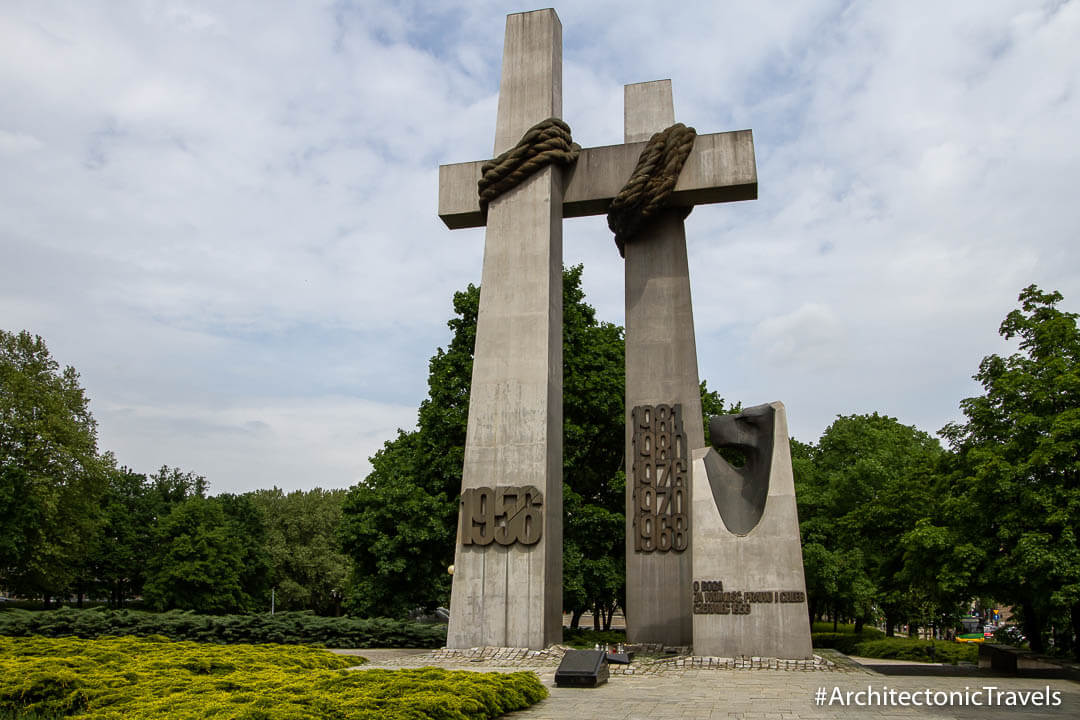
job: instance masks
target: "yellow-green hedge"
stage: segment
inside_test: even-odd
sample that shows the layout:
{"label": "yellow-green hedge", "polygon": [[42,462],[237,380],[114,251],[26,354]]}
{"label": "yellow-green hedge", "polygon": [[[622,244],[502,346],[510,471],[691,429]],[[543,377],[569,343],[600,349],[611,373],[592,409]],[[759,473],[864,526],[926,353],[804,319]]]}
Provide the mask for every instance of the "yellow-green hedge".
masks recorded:
{"label": "yellow-green hedge", "polygon": [[344,671],[360,661],[314,648],[273,645],[215,645],[129,637],[86,640],[71,638],[0,638],[0,718],[186,719],[209,718],[256,720],[342,718],[427,720],[469,720],[491,718],[532,705],[548,693],[533,673],[478,673],[437,669]]}

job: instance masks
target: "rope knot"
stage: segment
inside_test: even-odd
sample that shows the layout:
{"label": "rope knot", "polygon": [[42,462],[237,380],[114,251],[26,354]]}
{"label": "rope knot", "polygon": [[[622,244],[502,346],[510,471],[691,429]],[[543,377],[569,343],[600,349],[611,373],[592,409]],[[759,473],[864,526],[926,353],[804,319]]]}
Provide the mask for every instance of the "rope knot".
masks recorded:
{"label": "rope knot", "polygon": [[489,202],[520,183],[547,165],[556,162],[563,165],[571,164],[577,160],[581,150],[580,146],[573,142],[569,126],[559,118],[552,117],[538,123],[528,130],[514,147],[495,158],[484,163],[481,167],[482,176],[478,182],[478,191],[481,208],[485,213]]}
{"label": "rope knot", "polygon": [[696,129],[677,123],[651,137],[641,154],[630,178],[611,203],[608,213],[609,228],[615,233],[615,241],[621,256],[625,256],[625,243],[638,233],[643,224],[663,209],[676,184],[683,166],[693,146],[696,135]]}

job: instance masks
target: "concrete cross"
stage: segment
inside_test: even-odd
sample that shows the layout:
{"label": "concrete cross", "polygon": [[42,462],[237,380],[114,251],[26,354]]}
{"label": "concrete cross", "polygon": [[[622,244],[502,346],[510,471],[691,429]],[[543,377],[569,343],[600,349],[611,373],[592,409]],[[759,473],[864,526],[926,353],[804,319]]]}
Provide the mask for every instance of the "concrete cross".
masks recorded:
{"label": "concrete cross", "polygon": [[[684,166],[669,203],[674,207],[757,199],[757,174],[751,130],[698,135],[693,149]],[[567,218],[606,214],[611,201],[629,178],[651,133],[646,133],[643,140],[627,141],[623,144],[583,149],[575,165],[565,171],[562,216]],[[485,226],[476,189],[484,160],[439,166],[438,214],[450,230]],[[498,151],[516,144],[520,136]]]}
{"label": "concrete cross", "polygon": [[[584,149],[574,166],[565,170],[550,166],[490,203],[487,214],[484,258],[462,486],[463,496],[456,551],[447,647],[493,646],[543,648],[561,639],[562,569],[562,218],[604,213],[631,173],[650,134],[674,122],[669,81],[627,87],[626,144]],[[695,448],[703,444],[699,400],[684,396],[691,378],[696,399],[697,373],[684,234],[679,214],[675,252],[681,243],[681,260],[669,262],[627,243],[627,412],[638,403],[696,403]],[[508,15],[493,155],[511,148],[531,125],[561,113],[561,24],[553,9]],[[749,130],[698,136],[670,200],[679,206],[757,198],[757,183],[752,136]],[[440,166],[439,215],[450,229],[485,225],[476,193],[482,161]],[[664,584],[631,603],[628,584],[628,614],[644,630],[635,637],[655,636],[667,644],[689,644],[689,609],[683,633],[681,604],[663,600],[682,585]],[[644,356],[639,367],[631,358],[632,340],[641,336],[640,352],[651,357],[667,339],[648,337],[645,329],[669,317],[667,288],[684,282],[686,291],[677,300],[678,329],[672,334],[679,353],[658,363]],[[634,584],[687,580],[689,552],[645,558]],[[520,519],[529,502],[541,510],[539,539],[515,542],[505,529]],[[671,246],[674,228],[667,214],[643,230],[641,246],[651,247],[653,234]],[[666,378],[673,371],[682,373],[676,393]],[[641,376],[644,386],[631,390],[631,379]],[[654,271],[642,263],[659,262]]]}
{"label": "concrete cross", "polygon": [[[669,209],[657,215],[625,248],[626,568],[626,619],[628,641],[684,646],[692,643],[692,548],[689,543],[691,451],[705,447],[684,221],[685,211]],[[667,80],[625,86],[624,134],[627,144],[645,139],[675,123],[671,83]],[[724,135],[744,135],[749,166],[740,166],[740,171],[755,174],[751,131]],[[661,433],[659,414],[670,414]],[[667,446],[667,458],[660,458],[659,448]],[[682,542],[671,540],[676,531]]]}
{"label": "concrete cross", "polygon": [[[563,178],[560,169],[549,166],[489,203],[462,485],[463,495],[456,549],[447,648],[467,648],[481,646],[544,648],[562,639],[562,234]],[[507,19],[494,151],[495,156],[514,146],[531,125],[562,112],[561,24],[553,9],[508,15]],[[506,544],[493,541],[528,508],[516,507],[531,488],[541,494],[540,531]],[[513,507],[507,509],[506,488],[514,488]],[[474,177],[471,192],[479,208]],[[535,507],[536,493],[526,503]]]}

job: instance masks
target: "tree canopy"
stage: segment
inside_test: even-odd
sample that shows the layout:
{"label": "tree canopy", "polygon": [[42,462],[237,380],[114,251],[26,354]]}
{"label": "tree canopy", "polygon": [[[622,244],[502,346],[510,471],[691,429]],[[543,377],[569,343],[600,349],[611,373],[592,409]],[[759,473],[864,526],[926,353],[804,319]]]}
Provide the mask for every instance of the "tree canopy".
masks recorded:
{"label": "tree canopy", "polygon": [[953,481],[956,513],[985,558],[982,577],[985,592],[1020,607],[1032,649],[1042,650],[1051,624],[1058,630],[1055,646],[1075,646],[1080,638],[1080,332],[1077,327],[1077,314],[1058,310],[1061,293],[1043,292],[1033,284],[1019,293],[1020,308],[1009,312],[998,331],[1005,340],[1019,339],[1019,351],[1005,358],[994,354],[983,359],[974,378],[983,386],[984,394],[960,402],[966,421],[947,425],[942,431],[954,451]]}
{"label": "tree canopy", "polygon": [[262,513],[266,528],[266,548],[270,565],[269,581],[276,591],[276,606],[283,610],[310,610],[323,614],[339,614],[348,572],[348,559],[341,553],[338,536],[345,490],[314,490],[285,493],[276,488],[256,491],[249,496]]}
{"label": "tree canopy", "polygon": [[62,369],[51,356],[42,338],[25,331],[15,334],[0,330],[0,528],[0,581],[13,592],[52,595],[65,591],[73,582],[87,554],[88,542],[100,521],[98,504],[107,484],[107,474],[97,455],[97,429],[77,373],[71,365]]}
{"label": "tree canopy", "polygon": [[[110,452],[98,453],[96,426],[77,372],[54,361],[40,336],[0,331],[0,586],[16,594],[49,598],[71,594],[105,597],[116,608],[140,594],[154,607],[233,612],[268,608],[271,587],[281,607],[339,613],[343,604],[360,616],[398,615],[448,602],[453,557],[480,289],[472,286],[454,295],[450,343],[436,351],[429,364],[428,395],[420,405],[416,430],[400,431],[373,456],[369,477],[349,490],[282,493],[279,489],[211,496],[205,477],[165,465],[147,476],[122,466]],[[1061,294],[1025,287],[998,333],[1018,346],[1011,356],[987,355],[974,376],[984,392],[960,403],[965,419],[942,429],[949,451],[924,432],[881,413],[838,416],[815,444],[791,440],[810,613],[865,622],[947,626],[977,597],[1015,606],[1033,648],[1080,654],[1080,341],[1076,314],[1060,310]],[[622,327],[599,321],[581,289],[581,266],[564,270],[564,607],[576,620],[589,609],[599,627],[624,598],[624,348]],[[701,382],[703,415],[739,411]]]}
{"label": "tree canopy", "polygon": [[[345,502],[341,534],[345,550],[354,564],[349,600],[353,611],[403,614],[417,607],[429,609],[448,602],[450,583],[447,567],[453,562],[457,519],[480,288],[473,285],[453,296],[454,315],[448,323],[453,334],[447,349],[438,348],[429,365],[428,396],[420,405],[417,430],[400,432],[371,459],[373,470],[363,482],[351,488]],[[564,270],[564,557],[564,598],[569,608],[600,606],[612,610],[621,600],[624,571],[622,559],[623,351],[621,327],[598,321],[581,288],[581,265]]]}
{"label": "tree canopy", "polygon": [[897,419],[876,414],[839,416],[825,431],[816,445],[793,443],[792,453],[811,614],[827,611],[856,619],[859,624],[872,618],[875,606],[883,612],[892,626],[913,616],[910,591],[902,576],[904,556],[898,541],[931,504],[931,487],[935,464],[942,453],[939,443],[926,433],[900,423]]}

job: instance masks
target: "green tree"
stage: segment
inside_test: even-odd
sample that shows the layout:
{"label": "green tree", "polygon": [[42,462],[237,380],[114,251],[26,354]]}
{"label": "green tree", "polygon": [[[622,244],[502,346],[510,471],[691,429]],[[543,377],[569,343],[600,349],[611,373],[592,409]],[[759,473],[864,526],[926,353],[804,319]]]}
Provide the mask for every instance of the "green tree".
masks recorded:
{"label": "green tree", "polygon": [[276,605],[283,610],[311,610],[321,614],[340,614],[343,593],[346,587],[348,559],[341,553],[338,534],[346,491],[316,489],[309,491],[296,491],[286,494],[276,487],[270,490],[260,490],[250,494],[251,499],[262,511],[266,524],[266,548],[271,564],[270,579],[276,590]]}
{"label": "green tree", "polygon": [[228,532],[231,536],[233,545],[239,556],[238,576],[242,592],[240,606],[250,610],[269,608],[271,584],[271,557],[268,550],[266,520],[263,511],[248,494],[240,495],[224,493],[211,498],[222,507]]}
{"label": "green tree", "polygon": [[1004,358],[995,354],[984,358],[974,378],[983,386],[984,394],[960,402],[966,421],[947,425],[942,431],[956,454],[953,479],[956,521],[971,531],[967,534],[985,555],[983,575],[988,593],[1019,608],[1032,649],[1043,651],[1051,623],[1058,629],[1057,649],[1071,648],[1080,655],[1080,367],[1080,332],[1077,327],[1077,314],[1059,310],[1060,292],[1043,293],[1033,284],[1019,293],[1020,308],[1009,312],[998,331],[1005,340],[1019,339],[1019,352]]}
{"label": "green tree", "polygon": [[145,579],[146,557],[147,549],[153,547],[154,531],[161,505],[152,484],[145,475],[134,472],[125,467],[118,468],[112,455],[107,453],[104,458],[107,470],[108,484],[101,500],[102,524],[91,545],[84,582],[95,591],[107,597],[111,608],[121,608],[127,599],[141,594]]}
{"label": "green tree", "polygon": [[877,413],[870,415],[839,416],[826,430],[815,447],[793,442],[792,453],[811,612],[855,618],[857,627],[872,617],[875,605],[885,614],[890,633],[894,626],[916,615],[913,587],[904,573],[905,554],[901,541],[932,508],[935,470],[942,453],[939,443],[928,434]]}
{"label": "green tree", "polygon": [[[448,600],[451,581],[446,569],[453,559],[480,288],[471,285],[453,298],[455,316],[448,323],[454,334],[446,350],[439,348],[429,364],[429,395],[420,406],[417,431],[399,433],[372,458],[373,472],[360,484],[351,488],[345,502],[341,533],[344,550],[354,564],[350,596],[350,609],[361,614],[401,614],[417,606],[429,609]],[[564,584],[568,608],[601,606],[607,615],[621,602],[624,570],[622,534],[623,501],[623,348],[621,327],[597,321],[581,290],[581,266],[564,270],[564,499],[566,518],[564,533]],[[597,548],[597,525],[619,528]]]}
{"label": "green tree", "polygon": [[195,495],[179,503],[160,522],[155,533],[156,552],[150,555],[147,579],[144,588],[144,598],[156,609],[181,609],[207,613],[241,612],[254,609],[252,599],[243,586],[243,563],[246,555],[220,501]]}
{"label": "green tree", "polygon": [[347,599],[349,610],[357,614],[402,616],[418,606],[429,611],[449,601],[450,579],[446,569],[453,561],[458,496],[460,490],[479,289],[471,284],[465,291],[455,293],[453,300],[455,316],[447,323],[454,334],[446,350],[439,348],[429,362],[428,396],[420,405],[417,431],[401,431],[371,458],[372,472],[346,494],[339,534],[343,551],[352,563]]}
{"label": "green tree", "polygon": [[581,283],[583,269],[580,265],[564,270],[563,377],[563,498],[564,608],[572,612],[571,626],[576,627],[584,610],[591,609],[595,628],[609,629],[613,613],[625,600],[625,519],[624,426],[625,388],[623,328],[597,319],[595,309],[586,303]]}
{"label": "green tree", "polygon": [[197,475],[193,472],[185,472],[180,469],[163,465],[157,472],[150,475],[153,493],[156,497],[159,516],[164,517],[176,505],[192,497],[206,497],[208,485],[205,477]]}
{"label": "green tree", "polygon": [[98,502],[107,484],[106,472],[96,453],[96,425],[74,367],[61,368],[51,356],[43,340],[25,331],[15,334],[0,330],[0,583],[11,591],[48,597],[67,591],[85,563],[89,540],[99,524]]}

